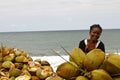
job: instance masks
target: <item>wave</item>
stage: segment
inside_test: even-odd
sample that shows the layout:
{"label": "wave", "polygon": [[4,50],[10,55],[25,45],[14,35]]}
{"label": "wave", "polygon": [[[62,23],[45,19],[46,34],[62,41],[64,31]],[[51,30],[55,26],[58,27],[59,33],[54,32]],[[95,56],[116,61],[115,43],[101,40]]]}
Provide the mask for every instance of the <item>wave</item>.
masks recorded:
{"label": "wave", "polygon": [[69,60],[69,56],[65,55],[61,56],[62,57],[58,56],[33,56],[32,58],[33,60],[37,59],[41,59],[41,61],[45,61],[44,60],[48,61],[51,65],[54,71],[56,71],[57,68],[60,64]]}

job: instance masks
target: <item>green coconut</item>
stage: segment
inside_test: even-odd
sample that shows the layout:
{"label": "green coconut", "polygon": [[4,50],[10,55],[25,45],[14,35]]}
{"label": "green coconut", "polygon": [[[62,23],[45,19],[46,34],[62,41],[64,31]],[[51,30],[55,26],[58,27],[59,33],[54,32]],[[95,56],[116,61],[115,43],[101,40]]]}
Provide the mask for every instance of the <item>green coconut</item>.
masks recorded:
{"label": "green coconut", "polygon": [[15,80],[15,77],[13,76],[8,79],[10,80]]}
{"label": "green coconut", "polygon": [[4,58],[3,56],[3,61],[13,61],[15,57],[15,54],[10,54],[6,56]]}
{"label": "green coconut", "polygon": [[100,67],[105,70],[110,74],[113,75],[120,73],[120,55],[118,54],[111,53],[107,55],[105,60],[102,66]]}
{"label": "green coconut", "polygon": [[89,71],[93,71],[91,70],[98,69],[100,66],[100,64],[101,66],[105,58],[105,53],[100,49],[93,49],[93,50],[86,54],[86,56],[84,60],[84,67]]}
{"label": "green coconut", "polygon": [[2,67],[6,68],[10,68],[16,66],[10,61],[6,61],[2,63]]}
{"label": "green coconut", "polygon": [[77,76],[75,80],[87,80],[89,79],[84,76],[78,76],[78,78]]}
{"label": "green coconut", "polygon": [[18,56],[15,58],[15,62],[25,62],[23,61],[27,58],[24,56]]}
{"label": "green coconut", "polygon": [[37,68],[36,75],[36,76],[40,76],[42,71],[43,70],[39,68],[38,70]]}
{"label": "green coconut", "polygon": [[70,54],[69,59],[71,61],[75,62],[80,68],[83,67],[83,61],[85,57],[85,53],[79,48],[74,48]]}
{"label": "green coconut", "polygon": [[9,72],[10,76],[12,76],[16,77],[20,75],[21,74],[21,70],[16,68],[10,68]]}
{"label": "green coconut", "polygon": [[79,70],[79,66],[78,68],[77,64],[74,64],[76,63],[69,61],[71,62],[65,62],[59,65],[57,68],[56,72],[58,75],[59,76],[68,80],[76,77],[77,76],[78,76],[80,71]]}
{"label": "green coconut", "polygon": [[31,75],[29,71],[27,70],[22,70],[21,76],[22,75],[27,75],[31,77]]}
{"label": "green coconut", "polygon": [[91,71],[91,78],[88,80],[114,80],[112,78],[105,70],[101,69],[98,69]]}
{"label": "green coconut", "polygon": [[22,70],[28,70],[29,66],[27,64],[23,64]]}

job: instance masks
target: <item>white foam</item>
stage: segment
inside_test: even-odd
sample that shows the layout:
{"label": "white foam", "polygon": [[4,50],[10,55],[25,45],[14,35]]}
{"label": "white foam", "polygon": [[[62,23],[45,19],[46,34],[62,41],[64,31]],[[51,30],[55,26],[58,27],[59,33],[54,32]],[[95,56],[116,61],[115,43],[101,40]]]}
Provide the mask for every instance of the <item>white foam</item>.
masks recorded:
{"label": "white foam", "polygon": [[[41,60],[45,60],[48,61],[51,65],[54,71],[56,71],[57,67],[62,63],[65,62],[69,60],[69,57],[68,56],[61,56],[61,57],[60,56],[38,56],[38,57],[35,56],[35,57],[32,57],[33,60],[35,60],[35,59],[41,59]],[[63,59],[63,58],[65,58]],[[64,60],[65,59],[65,60]]]}

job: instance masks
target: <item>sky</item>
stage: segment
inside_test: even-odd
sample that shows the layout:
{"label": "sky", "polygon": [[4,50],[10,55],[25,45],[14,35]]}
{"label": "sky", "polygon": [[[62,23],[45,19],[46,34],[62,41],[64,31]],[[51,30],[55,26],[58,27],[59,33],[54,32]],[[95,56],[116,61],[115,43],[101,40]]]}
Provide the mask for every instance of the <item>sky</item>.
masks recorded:
{"label": "sky", "polygon": [[90,26],[94,24],[100,24],[103,29],[120,29],[120,0],[0,0],[0,32],[4,32],[23,31],[39,31],[58,30],[74,30],[89,29],[89,25]]}

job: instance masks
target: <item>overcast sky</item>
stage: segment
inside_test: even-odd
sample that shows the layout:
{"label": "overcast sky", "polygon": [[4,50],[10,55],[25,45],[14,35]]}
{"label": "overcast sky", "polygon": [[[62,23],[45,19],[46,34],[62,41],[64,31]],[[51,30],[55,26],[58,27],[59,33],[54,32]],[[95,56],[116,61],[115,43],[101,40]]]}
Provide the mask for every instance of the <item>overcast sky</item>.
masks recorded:
{"label": "overcast sky", "polygon": [[52,30],[72,30],[89,29],[89,26],[93,24],[100,24],[103,28],[104,29],[108,29],[119,28],[120,30],[120,0],[0,0],[0,32],[17,31],[33,31]]}

